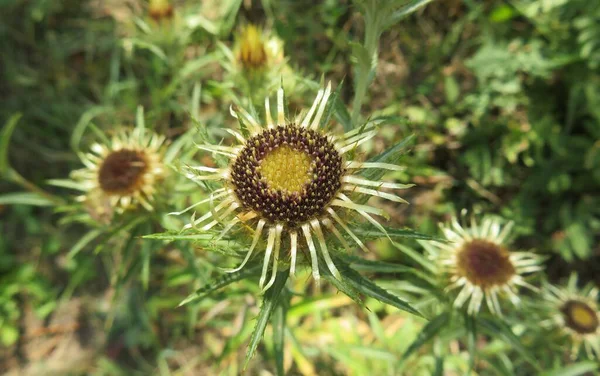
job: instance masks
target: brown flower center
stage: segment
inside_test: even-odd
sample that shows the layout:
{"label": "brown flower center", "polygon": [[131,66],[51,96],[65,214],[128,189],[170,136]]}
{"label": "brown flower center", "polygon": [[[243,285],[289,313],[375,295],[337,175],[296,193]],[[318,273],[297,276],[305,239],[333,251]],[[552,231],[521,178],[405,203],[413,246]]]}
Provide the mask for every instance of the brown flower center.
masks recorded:
{"label": "brown flower center", "polygon": [[341,186],[341,178],[344,172],[342,165],[342,158],[328,138],[318,132],[290,124],[269,129],[249,139],[232,165],[231,181],[235,194],[242,205],[246,208],[273,222],[284,222],[293,227],[324,214],[325,209]]}
{"label": "brown flower center", "polygon": [[128,194],[133,192],[140,188],[143,183],[143,176],[148,168],[148,164],[146,156],[143,152],[126,149],[122,149],[111,153],[105,158],[100,167],[98,175],[98,179],[101,189],[108,194]]}
{"label": "brown flower center", "polygon": [[515,268],[509,258],[509,252],[497,244],[484,240],[476,239],[464,244],[463,248],[459,251],[457,263],[459,274],[465,278],[474,285],[478,286],[483,289],[487,289],[492,287],[506,284],[515,273]]}
{"label": "brown flower center", "polygon": [[580,334],[587,334],[596,332],[600,324],[597,313],[594,309],[587,304],[583,302],[575,300],[568,300],[561,308],[566,325],[573,330]]}

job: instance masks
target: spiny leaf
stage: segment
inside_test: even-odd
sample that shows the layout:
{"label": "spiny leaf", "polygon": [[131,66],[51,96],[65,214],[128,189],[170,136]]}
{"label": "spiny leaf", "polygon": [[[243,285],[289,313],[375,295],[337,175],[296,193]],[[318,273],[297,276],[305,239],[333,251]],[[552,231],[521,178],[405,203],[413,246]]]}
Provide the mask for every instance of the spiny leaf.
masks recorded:
{"label": "spiny leaf", "polygon": [[[409,144],[413,142],[414,138],[414,135],[410,135],[404,139],[375,157],[370,158],[367,162],[384,163],[397,163],[398,158],[404,151]],[[365,178],[369,180],[376,181],[380,180],[387,171],[382,169],[366,169],[360,174]]]}
{"label": "spiny leaf", "polygon": [[149,239],[170,241],[183,240],[191,241],[202,240],[210,240],[214,238],[214,234],[209,233],[195,234],[183,234],[177,231],[167,231],[167,232],[151,234],[142,236],[145,239]]}
{"label": "spiny leaf", "polygon": [[[337,94],[332,100],[334,108],[334,113],[337,120],[343,127],[346,132],[353,129],[351,118],[351,116],[346,107],[344,103]],[[336,90],[336,93],[341,90],[343,82],[342,81]]]}
{"label": "spiny leaf", "polygon": [[244,365],[244,369],[246,368],[250,360],[254,354],[263,335],[270,317],[273,311],[279,302],[279,297],[289,276],[289,269],[277,273],[275,281],[272,287],[265,293],[262,306],[258,316],[255,328],[250,339]]}
{"label": "spiny leaf", "polygon": [[193,301],[201,299],[214,292],[235,282],[254,276],[258,275],[261,265],[257,264],[252,266],[248,266],[237,272],[225,274],[217,278],[186,297],[178,306],[183,306]]}
{"label": "spiny leaf", "polygon": [[408,303],[378,286],[377,285],[361,275],[349,266],[346,262],[336,256],[334,259],[342,277],[355,289],[362,294],[369,296],[377,300],[413,314],[422,317],[422,314],[419,312]]}
{"label": "spiny leaf", "polygon": [[443,329],[449,321],[451,315],[447,312],[444,312],[433,319],[426,324],[421,331],[417,337],[404,353],[402,356],[402,359],[406,359],[413,353],[421,348],[425,344],[429,341]]}
{"label": "spiny leaf", "polygon": [[340,255],[341,258],[348,262],[351,267],[356,270],[362,272],[391,273],[407,273],[415,276],[420,280],[426,283],[430,289],[436,289],[435,282],[431,276],[416,268],[411,266],[373,260],[364,259],[360,257],[349,255]]}
{"label": "spiny leaf", "polygon": [[336,278],[325,270],[324,273],[324,278],[328,280],[332,284],[340,291],[346,295],[361,306],[365,305],[359,294],[358,290],[356,289],[349,283],[344,280],[340,280]]}
{"label": "spiny leaf", "polygon": [[379,229],[375,228],[366,229],[362,228],[357,228],[353,230],[356,235],[361,237],[361,239],[375,239],[384,237],[388,237],[392,239],[392,240],[406,238],[422,240],[426,240],[445,241],[439,238],[424,234],[408,228],[402,229],[384,227],[386,233],[381,232]]}
{"label": "spiny leaf", "polygon": [[341,82],[336,88],[329,98],[319,124],[319,129],[324,129],[329,122],[333,113],[337,111],[336,109],[336,105],[339,101],[339,94],[342,88],[343,82]]}

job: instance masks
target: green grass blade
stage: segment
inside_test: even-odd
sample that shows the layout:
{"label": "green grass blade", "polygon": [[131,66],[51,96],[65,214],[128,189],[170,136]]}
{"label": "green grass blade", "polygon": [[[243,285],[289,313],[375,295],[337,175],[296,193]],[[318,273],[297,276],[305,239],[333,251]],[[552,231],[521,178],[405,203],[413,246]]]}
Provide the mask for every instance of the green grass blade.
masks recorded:
{"label": "green grass blade", "polygon": [[31,192],[16,192],[14,193],[9,193],[0,195],[0,205],[19,205],[42,206],[51,206],[55,204],[55,202],[37,193]]}
{"label": "green grass blade", "polygon": [[22,116],[21,112],[11,116],[7,122],[5,123],[4,128],[0,134],[0,177],[6,178],[9,170],[10,166],[8,158],[8,150],[11,138],[15,128]]}
{"label": "green grass blade", "polygon": [[284,367],[284,338],[286,317],[287,313],[287,309],[284,304],[278,304],[273,315],[272,325],[273,327],[273,345],[277,376],[285,376]]}
{"label": "green grass blade", "polygon": [[194,301],[201,299],[216,291],[221,289],[233,283],[259,274],[261,265],[257,264],[252,267],[248,266],[237,272],[224,274],[187,296],[178,306],[182,306]]}
{"label": "green grass blade", "polygon": [[557,370],[544,372],[541,376],[582,376],[588,374],[594,374],[600,367],[599,363],[592,361],[585,361],[573,364]]}
{"label": "green grass blade", "polygon": [[509,326],[503,322],[497,319],[484,317],[480,317],[478,320],[479,327],[488,335],[494,338],[500,338],[509,344],[527,360],[532,365],[539,371],[540,367],[538,363],[521,341],[513,332]]}
{"label": "green grass blade", "polygon": [[277,274],[275,281],[272,287],[265,293],[262,306],[258,316],[254,331],[253,332],[248,347],[243,368],[245,369],[253,356],[264,333],[267,324],[272,313],[279,302],[279,297],[289,276],[289,269],[278,273]]}
{"label": "green grass blade", "polygon": [[406,359],[412,354],[418,350],[424,345],[436,336],[446,325],[449,321],[451,315],[447,312],[444,312],[433,319],[426,324],[421,331],[415,340],[411,344],[402,356],[402,359]]}

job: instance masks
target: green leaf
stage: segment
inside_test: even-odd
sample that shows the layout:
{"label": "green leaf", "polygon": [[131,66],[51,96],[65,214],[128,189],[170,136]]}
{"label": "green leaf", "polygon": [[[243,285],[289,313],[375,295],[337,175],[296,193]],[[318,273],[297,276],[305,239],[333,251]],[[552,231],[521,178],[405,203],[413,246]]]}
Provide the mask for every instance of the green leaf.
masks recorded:
{"label": "green leaf", "polygon": [[284,367],[284,342],[285,326],[287,311],[287,307],[283,304],[278,304],[273,315],[272,325],[273,327],[273,341],[274,353],[277,375],[280,376],[285,376]]}
{"label": "green leaf", "polygon": [[378,286],[377,285],[361,275],[353,269],[344,261],[338,257],[334,257],[335,263],[341,275],[354,289],[363,294],[371,297],[379,301],[390,305],[418,316],[422,317],[422,314],[419,312],[408,303]]}
{"label": "green leaf", "polygon": [[476,344],[477,336],[477,332],[476,321],[473,316],[466,314],[464,315],[465,323],[465,327],[467,331],[467,346],[469,357],[469,370],[468,374],[471,374],[471,372],[474,368],[476,359],[477,348]]}
{"label": "green leaf", "polygon": [[16,114],[12,115],[5,124],[4,128],[0,134],[0,177],[6,177],[8,173],[10,166],[8,158],[8,150],[10,142],[11,137],[16,126],[22,116],[21,112]]}
{"label": "green leaf", "polygon": [[398,239],[410,238],[411,239],[426,240],[445,241],[439,238],[424,234],[418,232],[408,228],[402,229],[398,229],[394,228],[384,227],[386,233],[381,232],[378,228],[367,229],[359,228],[353,229],[353,232],[362,239],[376,239],[384,237],[388,237],[393,240]]}
{"label": "green leaf", "polygon": [[124,38],[122,42],[124,46],[129,45],[148,50],[156,56],[165,62],[167,62],[168,58],[164,51],[157,45],[137,38]]}
{"label": "green leaf", "polygon": [[97,230],[92,230],[80,238],[67,254],[67,258],[72,258],[76,256],[82,249],[102,233],[102,230],[96,229]]}
{"label": "green leaf", "polygon": [[209,240],[213,239],[216,235],[210,233],[192,234],[183,234],[178,231],[167,231],[167,232],[151,234],[143,236],[144,239],[149,239],[169,241],[184,240],[190,241],[190,240],[194,241],[201,240]]}
{"label": "green leaf", "polygon": [[349,42],[352,50],[352,56],[356,61],[358,65],[367,69],[370,69],[372,64],[372,60],[366,48],[362,45],[358,43],[354,42]]}
{"label": "green leaf", "polygon": [[233,283],[259,274],[261,266],[260,263],[252,266],[248,266],[237,272],[224,274],[187,296],[178,306],[183,306],[193,301],[201,299],[216,291]]}
{"label": "green leaf", "polygon": [[339,101],[339,96],[343,83],[342,81],[336,88],[330,97],[326,106],[323,114],[320,121],[319,129],[324,129],[327,124],[329,124],[331,117],[336,110],[336,106]]}
{"label": "green leaf", "polygon": [[355,270],[365,272],[390,273],[410,273],[414,271],[414,268],[409,266],[386,262],[376,260],[372,260],[364,259],[360,257],[352,255],[341,255],[340,257],[345,261]]}
{"label": "green leaf", "polygon": [[421,281],[426,282],[428,289],[436,289],[435,281],[432,277],[421,270],[411,266],[379,261],[377,260],[368,260],[360,257],[349,255],[341,255],[340,257],[349,263],[350,267],[357,271],[362,272],[387,273],[407,273],[416,276]]}
{"label": "green leaf", "polygon": [[95,117],[108,112],[113,111],[111,107],[96,106],[91,108],[82,114],[79,120],[73,129],[70,142],[71,144],[71,148],[77,153],[81,152],[79,146],[82,138],[88,126],[90,126],[91,122]]}
{"label": "green leaf", "polygon": [[402,356],[402,359],[406,359],[413,353],[421,348],[425,344],[429,341],[443,329],[449,321],[451,315],[447,312],[444,312],[433,319],[426,324],[416,338],[407,349]]}
{"label": "green leaf", "polygon": [[[343,127],[344,131],[351,131],[353,128],[352,123],[351,116],[346,107],[344,103],[338,95],[333,102],[334,108],[334,113],[337,120]],[[341,82],[336,91],[337,92],[341,90]]]}
{"label": "green leaf", "polygon": [[566,367],[556,370],[544,372],[541,376],[576,376],[588,374],[592,374],[600,368],[599,363],[592,361],[585,361],[573,364]]}
{"label": "green leaf", "polygon": [[327,268],[324,268],[323,273],[323,277],[326,279],[340,291],[346,295],[359,305],[363,307],[364,303],[357,289],[356,289],[349,283],[345,280],[340,280],[336,278],[331,274]]}
{"label": "green leaf", "polygon": [[490,336],[495,338],[500,337],[501,339],[509,344],[518,352],[532,365],[538,370],[541,370],[539,365],[535,359],[521,342],[520,338],[515,335],[510,327],[506,323],[494,318],[481,317],[477,319],[479,327]]}
{"label": "green leaf", "polygon": [[16,193],[11,193],[0,195],[0,205],[19,205],[42,206],[50,206],[54,205],[54,202],[48,198],[41,195],[37,193],[29,192],[14,192]]}
{"label": "green leaf", "polygon": [[289,269],[277,273],[275,281],[272,287],[265,293],[262,306],[258,316],[255,328],[250,339],[243,368],[245,369],[254,354],[263,335],[267,324],[272,313],[279,302],[279,297],[289,276]]}
{"label": "green leaf", "polygon": [[[400,142],[386,150],[380,154],[368,160],[367,162],[382,163],[396,163],[406,147],[415,139],[414,135],[410,135],[402,140]],[[366,169],[360,174],[364,177],[369,180],[376,181],[380,180],[387,171],[382,169]]]}
{"label": "green leaf", "polygon": [[421,8],[429,3],[434,0],[412,0],[395,11],[388,16],[382,26],[383,31],[384,30],[392,26],[408,16]]}
{"label": "green leaf", "polygon": [[443,376],[444,374],[444,362],[445,358],[442,356],[436,356],[435,359],[435,368],[433,374],[433,376]]}

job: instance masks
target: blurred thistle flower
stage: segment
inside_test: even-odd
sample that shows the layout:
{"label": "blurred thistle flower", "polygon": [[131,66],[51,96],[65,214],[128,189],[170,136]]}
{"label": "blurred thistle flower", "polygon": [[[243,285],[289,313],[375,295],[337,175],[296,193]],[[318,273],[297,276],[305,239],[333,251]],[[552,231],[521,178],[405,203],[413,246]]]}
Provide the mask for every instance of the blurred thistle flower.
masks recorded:
{"label": "blurred thistle flower", "polygon": [[132,130],[119,132],[104,144],[96,143],[91,146],[91,152],[79,156],[86,168],[72,172],[72,178],[80,183],[79,188],[86,193],[78,199],[92,206],[95,212],[101,211],[120,212],[135,208],[139,205],[152,212],[154,197],[159,181],[163,179],[166,171],[163,162],[163,145],[165,141],[164,137],[138,127]]}
{"label": "blurred thistle flower", "polygon": [[237,63],[245,70],[250,71],[255,71],[265,69],[272,69],[276,65],[284,62],[283,49],[283,43],[279,38],[272,36],[269,37],[264,31],[255,25],[249,24],[241,29],[241,30],[236,36],[236,44],[234,50]]}
{"label": "blurred thistle flower", "polygon": [[[379,197],[402,203],[407,202],[393,193],[382,192],[380,188],[404,189],[412,185],[367,180],[356,173],[362,169],[401,170],[397,165],[346,160],[349,152],[376,135],[377,131],[372,125],[337,136],[320,129],[327,124],[333,106],[328,101],[331,94],[330,82],[325,90],[320,89],[310,110],[294,119],[286,119],[284,104],[284,92],[281,87],[277,92],[277,104],[275,121],[271,115],[269,97],[265,99],[265,122],[263,123],[243,109],[232,109],[232,115],[240,121],[242,133],[226,130],[238,140],[240,146],[200,145],[200,149],[228,157],[230,161],[226,168],[217,168],[202,166],[190,167],[187,176],[197,182],[222,181],[224,186],[212,192],[210,197],[187,208],[184,212],[203,202],[212,202],[210,211],[188,224],[184,229],[197,228],[206,232],[221,222],[224,227],[216,239],[221,239],[236,225],[253,232],[248,238],[251,244],[241,265],[229,272],[239,271],[245,266],[264,233],[267,238],[260,282],[261,290],[265,291],[273,285],[280,261],[282,245],[289,250],[290,273],[294,276],[297,260],[298,250],[308,249],[314,279],[318,282],[320,278],[317,245],[328,269],[335,278],[342,278],[329,253],[324,229],[329,230],[349,252],[350,248],[340,228],[364,251],[368,249],[348,225],[347,211],[355,211],[384,232],[383,228],[371,215],[386,216],[382,209],[354,202],[348,195],[355,193]],[[272,266],[271,277],[266,281],[270,262]],[[221,200],[218,205],[212,207],[213,200]],[[305,247],[301,243],[303,238]]]}
{"label": "blurred thistle flower", "polygon": [[283,81],[287,90],[297,93],[300,86],[304,92],[305,87],[300,82],[293,69],[287,64],[287,60],[284,55],[284,42],[271,32],[252,24],[248,24],[237,31],[234,36],[235,43],[231,49],[223,43],[218,44],[225,58],[221,59],[221,63],[227,74],[224,80],[228,87],[233,87],[243,93],[247,93],[251,96],[250,100],[254,103],[259,103],[275,89],[279,87]]}
{"label": "blurred thistle flower", "polygon": [[436,265],[441,276],[448,279],[447,290],[460,290],[454,301],[454,306],[460,308],[469,300],[467,312],[472,315],[479,311],[484,299],[491,313],[501,315],[499,295],[506,295],[514,305],[520,304],[520,300],[516,290],[517,285],[536,291],[535,287],[525,282],[522,274],[538,271],[542,269],[540,258],[529,252],[513,252],[508,249],[505,244],[514,223],[509,221],[502,229],[499,220],[485,216],[480,226],[473,217],[469,227],[459,224],[458,220],[454,217],[449,225],[440,225],[446,239],[450,242],[444,243],[435,241],[421,242],[427,250]]}
{"label": "blurred thistle flower", "polygon": [[567,286],[562,288],[546,283],[543,289],[543,297],[547,304],[552,316],[553,325],[561,330],[571,339],[572,345],[571,355],[575,357],[583,345],[588,356],[591,359],[600,357],[600,313],[598,303],[599,290],[590,284],[579,290],[577,287],[577,276],[573,274],[569,279]]}
{"label": "blurred thistle flower", "polygon": [[148,13],[151,18],[158,22],[162,20],[168,20],[172,18],[174,13],[174,9],[170,1],[171,0],[150,0],[148,6]]}

